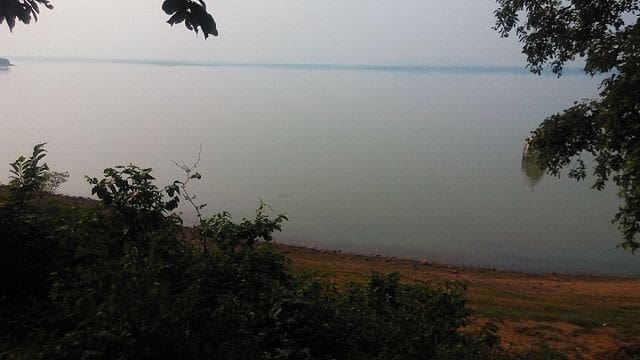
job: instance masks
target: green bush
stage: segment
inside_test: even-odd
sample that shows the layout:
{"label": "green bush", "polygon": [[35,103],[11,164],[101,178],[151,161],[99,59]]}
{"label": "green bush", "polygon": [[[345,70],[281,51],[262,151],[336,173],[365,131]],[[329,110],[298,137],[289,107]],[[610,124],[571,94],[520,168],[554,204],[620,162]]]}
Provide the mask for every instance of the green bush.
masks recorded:
{"label": "green bush", "polygon": [[254,218],[235,223],[228,212],[200,219],[196,236],[188,236],[179,217],[171,213],[185,195],[185,181],[177,181],[164,188],[156,187],[150,170],[131,165],[106,169],[102,178],[87,178],[101,204],[99,208],[69,206],[64,200],[43,200],[34,195],[43,188],[29,184],[44,182],[37,165],[42,156],[36,155],[29,171],[18,171],[21,179],[8,188],[10,201],[0,205],[0,241],[3,271],[1,295],[0,358],[51,359],[372,359],[477,359],[489,357],[492,348],[486,337],[463,334],[458,330],[468,323],[470,312],[466,307],[462,287],[455,285],[436,287],[423,284],[401,284],[397,274],[372,274],[367,284],[352,284],[343,293],[312,275],[292,273],[281,254],[270,245],[273,231],[279,231],[286,217],[282,215],[271,218],[261,202]]}
{"label": "green bush", "polygon": [[[2,195],[0,201],[0,354],[9,344],[22,342],[35,329],[47,328],[49,321],[48,315],[53,305],[48,298],[50,287],[50,274],[64,269],[66,259],[65,248],[59,246],[59,242],[74,235],[74,230],[80,222],[81,212],[52,200],[48,195],[67,177],[66,173],[53,172],[42,160],[45,155],[44,144],[37,144],[29,158],[22,156],[12,163],[10,174],[11,180],[8,186],[2,188]],[[82,214],[87,213],[89,209],[83,209]]]}

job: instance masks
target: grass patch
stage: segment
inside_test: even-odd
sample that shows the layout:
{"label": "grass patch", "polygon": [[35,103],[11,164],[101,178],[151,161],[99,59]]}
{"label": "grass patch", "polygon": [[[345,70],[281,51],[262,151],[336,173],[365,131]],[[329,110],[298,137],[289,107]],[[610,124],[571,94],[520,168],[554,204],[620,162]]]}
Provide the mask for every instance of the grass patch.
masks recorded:
{"label": "grass patch", "polygon": [[499,289],[485,288],[480,292],[470,294],[469,298],[471,307],[479,314],[499,320],[530,320],[554,322],[559,321],[587,328],[608,327],[614,327],[621,335],[628,336],[640,333],[640,304],[626,304],[604,303],[595,299],[583,299],[569,298],[561,299],[538,296],[533,296]]}
{"label": "grass patch", "polygon": [[[528,320],[552,322],[564,322],[582,327],[587,331],[604,327],[614,327],[621,337],[631,337],[640,333],[640,302],[635,302],[633,297],[612,296],[599,294],[591,295],[576,295],[555,286],[544,287],[541,282],[533,292],[523,281],[530,275],[507,275],[497,274],[495,278],[491,276],[486,277],[478,276],[466,281],[468,285],[467,296],[470,307],[481,316],[497,320]],[[430,268],[426,265],[402,261],[389,261],[379,258],[369,258],[365,262],[361,256],[352,256],[348,254],[290,248],[286,251],[294,268],[302,270],[318,270],[340,288],[350,281],[363,282],[370,268],[383,272],[398,271],[402,276],[403,282],[441,282],[450,279],[463,279],[452,274],[445,268]],[[578,278],[574,281],[584,281]]]}

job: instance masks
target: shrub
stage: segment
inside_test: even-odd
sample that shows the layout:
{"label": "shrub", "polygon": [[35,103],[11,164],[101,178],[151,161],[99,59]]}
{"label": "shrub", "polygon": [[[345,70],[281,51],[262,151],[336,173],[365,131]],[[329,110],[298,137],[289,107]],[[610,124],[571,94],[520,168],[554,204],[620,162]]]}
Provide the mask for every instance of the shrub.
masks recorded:
{"label": "shrub", "polygon": [[21,156],[11,164],[10,176],[11,180],[9,184],[14,200],[26,200],[21,197],[38,195],[42,193],[54,193],[61,184],[65,183],[69,176],[67,172],[58,172],[50,170],[46,163],[41,163],[41,160],[46,156],[45,143],[35,145],[31,157]]}
{"label": "shrub", "polygon": [[54,201],[44,195],[53,190],[69,176],[64,173],[52,172],[46,163],[41,163],[45,155],[44,144],[37,144],[29,158],[22,156],[11,164],[11,180],[8,186],[2,189],[3,199],[0,203],[0,354],[7,343],[23,341],[26,335],[35,328],[46,327],[48,319],[44,315],[52,305],[48,300],[50,288],[49,274],[61,270],[66,258],[58,242],[73,235],[73,225],[78,223],[79,213]]}
{"label": "shrub", "polygon": [[[186,182],[177,181],[163,189],[154,185],[151,170],[132,165],[106,169],[103,178],[88,178],[93,193],[100,199],[101,207],[76,213],[59,201],[56,208],[32,199],[43,187],[28,185],[45,179],[39,175],[49,170],[38,166],[43,149],[39,147],[33,158],[16,162],[18,179],[10,188],[11,197],[23,199],[19,216],[8,206],[0,205],[3,265],[11,276],[3,278],[2,305],[12,304],[13,309],[28,309],[36,298],[42,305],[34,306],[27,312],[0,311],[7,335],[0,338],[0,357],[38,359],[150,359],[165,358],[198,359],[434,359],[484,358],[490,354],[490,348],[483,338],[461,334],[458,329],[467,323],[470,312],[465,306],[462,287],[455,285],[436,287],[423,284],[402,284],[397,274],[372,274],[367,284],[351,284],[346,292],[341,292],[311,275],[293,273],[288,269],[284,257],[271,246],[272,235],[287,218],[283,215],[268,217],[266,204],[260,203],[254,218],[235,223],[228,212],[200,218],[196,237],[201,241],[199,247],[186,237],[180,218],[170,212],[179,204]],[[15,273],[30,268],[36,269],[37,276]],[[32,287],[39,290],[33,293],[25,290]],[[193,196],[185,195],[193,205]]]}

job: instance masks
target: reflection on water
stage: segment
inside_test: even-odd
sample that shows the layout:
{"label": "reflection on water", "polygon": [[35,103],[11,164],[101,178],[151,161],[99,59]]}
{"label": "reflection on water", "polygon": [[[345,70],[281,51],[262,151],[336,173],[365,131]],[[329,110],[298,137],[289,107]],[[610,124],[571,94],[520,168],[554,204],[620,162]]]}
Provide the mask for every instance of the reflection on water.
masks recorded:
{"label": "reflection on water", "polygon": [[530,156],[523,156],[521,166],[522,172],[525,176],[532,190],[542,179],[545,173],[544,169],[539,166],[536,162],[534,158]]}
{"label": "reflection on water", "polygon": [[530,136],[525,139],[523,148],[522,157],[521,168],[523,173],[528,181],[532,191],[536,184],[540,182],[544,175],[544,169],[536,163],[537,152],[532,150],[530,144],[532,137]]}

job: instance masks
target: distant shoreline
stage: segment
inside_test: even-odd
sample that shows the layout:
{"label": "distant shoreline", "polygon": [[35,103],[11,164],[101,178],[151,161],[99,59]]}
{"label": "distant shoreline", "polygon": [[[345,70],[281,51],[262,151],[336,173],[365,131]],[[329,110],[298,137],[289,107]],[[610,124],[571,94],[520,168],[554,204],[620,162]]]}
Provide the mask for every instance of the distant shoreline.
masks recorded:
{"label": "distant shoreline", "polygon": [[[55,63],[88,63],[111,64],[148,65],[171,67],[208,67],[231,68],[253,68],[312,71],[354,71],[423,74],[462,74],[471,75],[494,74],[529,75],[535,75],[525,66],[462,65],[397,64],[343,64],[309,63],[229,62],[173,60],[131,59],[103,58],[65,57],[49,57],[13,56],[12,59],[25,61]],[[572,76],[587,76],[581,68],[575,67],[568,67],[563,70],[563,75]],[[544,71],[542,76],[557,76],[549,71]]]}

